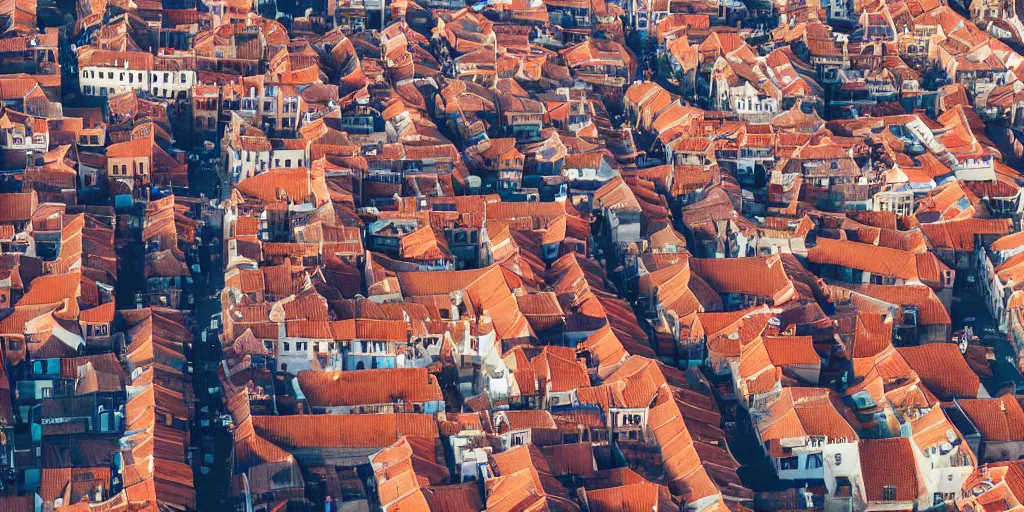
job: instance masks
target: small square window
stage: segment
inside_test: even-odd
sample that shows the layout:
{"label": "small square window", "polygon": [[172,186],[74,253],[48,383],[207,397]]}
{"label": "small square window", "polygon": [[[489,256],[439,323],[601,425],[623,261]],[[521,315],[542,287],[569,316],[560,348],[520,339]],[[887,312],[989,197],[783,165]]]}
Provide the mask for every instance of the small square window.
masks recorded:
{"label": "small square window", "polygon": [[896,486],[883,486],[883,500],[888,501],[895,501],[897,494],[896,490]]}

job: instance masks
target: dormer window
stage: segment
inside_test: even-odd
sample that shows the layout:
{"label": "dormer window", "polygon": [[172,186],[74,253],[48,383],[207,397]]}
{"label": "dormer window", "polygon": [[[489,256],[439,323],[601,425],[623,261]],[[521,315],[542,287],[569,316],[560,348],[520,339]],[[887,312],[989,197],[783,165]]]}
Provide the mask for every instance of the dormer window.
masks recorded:
{"label": "dormer window", "polygon": [[883,487],[883,491],[882,495],[884,501],[895,501],[897,494],[896,490],[896,486],[887,485]]}

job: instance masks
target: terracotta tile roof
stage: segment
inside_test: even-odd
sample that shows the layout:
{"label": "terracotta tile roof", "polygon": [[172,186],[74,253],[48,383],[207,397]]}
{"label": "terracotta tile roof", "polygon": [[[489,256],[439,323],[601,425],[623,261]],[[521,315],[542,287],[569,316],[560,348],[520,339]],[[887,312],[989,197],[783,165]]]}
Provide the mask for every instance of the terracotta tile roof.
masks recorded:
{"label": "terracotta tile roof", "polygon": [[792,281],[787,274],[779,257],[735,258],[690,258],[690,265],[694,272],[702,278],[719,294],[731,293],[764,297],[770,298],[777,307],[796,295],[796,291]]}
{"label": "terracotta tile roof", "polygon": [[613,406],[632,408],[640,408],[649,407],[662,387],[666,384],[665,378],[654,360],[643,357],[632,356],[612,374],[605,379],[604,384],[609,385],[620,384],[613,388]]}
{"label": "terracotta tile roof", "polygon": [[978,430],[982,436],[983,441],[990,442],[1019,442],[1024,440],[1024,412],[1019,403],[1011,395],[997,398],[979,399],[961,399],[956,402]]}
{"label": "terracotta tile roof", "polygon": [[940,407],[934,407],[925,414],[918,417],[911,422],[911,440],[921,452],[931,449],[940,449],[951,444],[955,449],[944,454],[959,465],[964,464],[973,467],[977,465],[976,457],[957,428],[951,423],[946,415],[945,410]]}
{"label": "terracotta tile roof", "polygon": [[776,366],[799,365],[821,365],[821,358],[814,349],[812,336],[764,336],[763,342],[772,364]]}
{"label": "terracotta tile roof", "polygon": [[305,371],[297,373],[298,384],[310,406],[321,407],[385,404],[404,402],[415,403],[443,401],[444,399],[435,376],[428,374],[426,368],[395,368],[386,369],[343,371]]}
{"label": "terracotta tile roof", "polygon": [[461,484],[427,487],[423,491],[430,510],[438,512],[477,512],[485,509],[476,482],[467,482]]}
{"label": "terracotta tile roof", "polygon": [[571,511],[576,509],[572,503],[564,498],[557,498],[548,494],[544,487],[543,482],[550,481],[550,477],[546,479],[531,466],[518,472],[505,475],[490,479],[485,482],[485,492],[487,496],[486,510],[496,512],[511,512],[519,510],[542,510],[563,509]]}
{"label": "terracotta tile roof", "polygon": [[676,196],[689,193],[694,191],[711,185],[716,179],[720,179],[720,172],[716,167],[711,167],[692,165],[678,165],[673,166],[671,195]]}
{"label": "terracotta tile roof", "polygon": [[123,381],[127,378],[116,355],[109,353],[94,355],[60,359],[61,378],[68,378],[72,379],[78,377],[80,367],[89,364],[96,371],[112,375],[117,377]]}
{"label": "terracotta tile roof", "polygon": [[505,451],[493,454],[491,458],[490,463],[496,474],[500,476],[512,474],[531,467],[541,474],[551,475],[551,471],[549,463],[539,447],[533,444],[526,444],[517,446]]}
{"label": "terracotta tile roof", "polygon": [[18,304],[22,306],[52,304],[67,299],[76,300],[83,295],[83,283],[86,279],[80,272],[74,272],[69,274],[57,275],[46,275],[38,277],[31,282],[28,292],[21,299]]}
{"label": "terracotta tile roof", "polygon": [[550,392],[563,392],[590,386],[590,378],[583,363],[577,360],[574,353],[568,358],[546,351],[532,360],[533,365],[539,377],[548,383]]}
{"label": "terracotta tile roof", "polygon": [[66,503],[76,503],[83,497],[91,498],[91,493],[97,488],[105,489],[105,493],[109,492],[111,473],[110,468],[100,467],[90,467],[86,468],[42,468],[41,473],[38,493],[45,504],[52,506],[55,499],[65,496],[66,491],[70,496]]}
{"label": "terracotta tile roof", "polygon": [[116,143],[109,146],[106,153],[107,158],[115,158],[152,157],[154,143],[151,138],[139,138],[124,142]]}
{"label": "terracotta tile roof", "polygon": [[384,510],[428,510],[426,499],[422,492],[423,484],[432,483],[436,484],[448,479],[448,472],[433,461],[432,446],[424,446],[428,451],[426,460],[416,453],[420,445],[406,437],[401,437],[397,442],[371,456],[370,461],[376,480],[378,497]]}
{"label": "terracotta tile roof", "polygon": [[659,486],[646,481],[639,482],[599,489],[587,490],[586,494],[587,502],[592,512],[646,512],[658,509],[659,501]]}
{"label": "terracotta tile roof", "polygon": [[948,312],[942,302],[930,287],[912,285],[896,286],[864,284],[854,288],[857,292],[891,304],[903,306],[913,306],[917,308],[918,314],[918,324],[923,325],[935,325],[950,324],[951,320]]}
{"label": "terracotta tile roof", "polygon": [[400,254],[403,259],[414,261],[450,260],[452,256],[449,250],[448,245],[444,237],[428,226],[424,226],[402,237],[400,243]]}
{"label": "terracotta tile roof", "polygon": [[707,498],[722,499],[720,490],[710,476],[707,469],[702,464],[691,437],[676,403],[671,399],[649,409],[648,425],[661,452],[665,474],[669,487],[674,494],[681,494],[688,503]]}
{"label": "terracotta tile roof", "polygon": [[943,282],[943,273],[951,270],[932,253],[918,254],[906,251],[842,240],[837,240],[819,237],[815,246],[808,250],[807,258],[810,263],[835,265],[870,272],[874,274],[937,286]]}
{"label": "terracotta tile roof", "polygon": [[966,476],[962,488],[967,489],[979,489],[982,485],[984,490],[979,494],[975,492],[973,497],[967,497],[962,500],[962,506],[970,506],[973,501],[977,509],[1008,510],[1011,503],[1019,503],[1024,493],[1024,461],[1013,461],[988,464],[978,468],[972,473]]}
{"label": "terracotta tile roof", "polygon": [[994,251],[1007,251],[1019,248],[1024,246],[1024,231],[1019,231],[1001,237],[993,242],[989,247]]}
{"label": "terracotta tile roof", "polygon": [[589,350],[597,362],[600,367],[610,367],[622,361],[628,354],[612,329],[610,325],[605,325],[590,335],[580,344],[580,348]]}
{"label": "terracotta tile roof", "polygon": [[[500,411],[495,414],[492,421],[501,432],[503,428],[512,431],[518,430],[539,428],[546,429],[556,429],[557,427],[550,413],[545,410],[511,410],[507,411]],[[498,418],[502,418],[508,422],[502,421],[500,423]]]}
{"label": "terracotta tile roof", "polygon": [[909,438],[895,438],[891,439],[878,439],[862,440],[859,445],[859,452],[861,469],[867,502],[884,502],[884,489],[890,486],[895,487],[895,501],[914,501],[921,495],[922,484],[919,477],[913,449]]}
{"label": "terracotta tile roof", "polygon": [[921,380],[929,390],[941,399],[946,400],[953,398],[977,398],[982,387],[979,377],[973,372],[961,353],[958,345],[951,343],[933,343],[919,346],[898,348],[899,353],[919,376]]}
{"label": "terracotta tile roof", "polygon": [[1012,226],[1010,219],[989,219],[969,218],[971,219],[954,220],[920,225],[921,229],[935,248],[944,249],[950,249],[962,252],[974,252],[976,235],[1006,235],[1011,232]]}
{"label": "terracotta tile roof", "polygon": [[359,414],[353,415],[256,416],[252,417],[253,426],[257,434],[287,450],[307,448],[379,448],[389,446],[402,436],[436,439],[439,435],[436,420],[429,414]]}
{"label": "terracotta tile roof", "polygon": [[24,222],[30,220],[34,211],[38,204],[38,200],[36,191],[24,193],[10,193],[0,194],[0,223]]}
{"label": "terracotta tile roof", "polygon": [[517,301],[520,309],[526,316],[537,315],[565,315],[560,304],[559,304],[557,295],[552,292],[539,292],[535,293],[530,293],[518,296]]}
{"label": "terracotta tile roof", "polygon": [[308,201],[315,206],[320,206],[329,200],[329,193],[324,178],[324,171],[300,167],[285,169],[271,169],[239,182],[236,189],[245,196],[256,198],[265,202],[272,202],[280,200],[284,197],[293,204],[302,204]]}
{"label": "terracotta tile roof", "polygon": [[398,282],[404,297],[446,294],[457,291],[465,291],[476,308],[488,313],[499,336],[503,339],[534,337],[532,329],[520,310],[500,265],[492,265],[482,269],[458,271],[398,272]]}
{"label": "terracotta tile roof", "polygon": [[303,320],[287,321],[285,327],[286,336],[295,338],[328,340],[333,338],[333,333],[330,322],[324,321]]}
{"label": "terracotta tile roof", "polygon": [[554,476],[574,475],[582,477],[592,476],[596,471],[596,463],[592,444],[588,442],[578,443],[547,446],[542,449],[550,462],[551,470]]}
{"label": "terracotta tile roof", "polygon": [[784,388],[778,400],[770,406],[769,412],[757,426],[761,433],[761,439],[766,442],[772,457],[779,458],[789,455],[791,451],[779,444],[782,439],[799,438],[809,436],[826,436],[830,442],[838,442],[843,439],[853,443],[859,437],[836,407],[843,407],[837,395],[829,389],[821,388]]}
{"label": "terracotta tile roof", "polygon": [[409,340],[409,325],[406,321],[373,319],[367,318],[357,318],[330,322],[333,335],[335,340],[362,340],[396,342],[405,342]]}
{"label": "terracotta tile roof", "polygon": [[114,319],[115,305],[112,301],[89,309],[82,310],[79,316],[79,320],[82,322],[95,323],[111,323]]}

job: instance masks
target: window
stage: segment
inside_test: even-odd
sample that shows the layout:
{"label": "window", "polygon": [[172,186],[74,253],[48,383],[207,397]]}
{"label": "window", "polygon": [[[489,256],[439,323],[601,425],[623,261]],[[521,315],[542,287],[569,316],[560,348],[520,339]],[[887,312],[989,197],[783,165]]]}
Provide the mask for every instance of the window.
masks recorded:
{"label": "window", "polygon": [[283,350],[286,352],[290,351],[290,343],[288,342],[283,342]]}
{"label": "window", "polygon": [[888,501],[895,501],[897,494],[896,490],[896,486],[883,486],[883,500]]}
{"label": "window", "polygon": [[187,83],[186,73],[181,73],[180,76],[180,83],[184,84]]}
{"label": "window", "polygon": [[817,469],[823,467],[823,463],[821,454],[809,454],[806,462],[805,469]]}
{"label": "window", "polygon": [[799,457],[795,456],[790,457],[780,458],[780,470],[788,470],[799,469]]}
{"label": "window", "polygon": [[43,387],[45,388],[41,388],[41,397],[44,398],[48,398],[52,396],[52,388],[50,387]]}
{"label": "window", "polygon": [[301,352],[304,352],[308,350],[308,342],[297,342],[296,345],[297,350]]}

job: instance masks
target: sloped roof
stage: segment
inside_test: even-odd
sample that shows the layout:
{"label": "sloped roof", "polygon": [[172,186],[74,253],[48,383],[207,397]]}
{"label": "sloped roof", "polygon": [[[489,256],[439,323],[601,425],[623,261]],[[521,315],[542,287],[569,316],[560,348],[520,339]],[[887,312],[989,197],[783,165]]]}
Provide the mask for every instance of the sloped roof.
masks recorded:
{"label": "sloped roof", "polygon": [[395,368],[387,369],[340,371],[307,371],[299,372],[296,377],[300,388],[311,406],[322,407],[384,404],[402,402],[420,402],[443,401],[443,395],[435,377],[427,373],[426,368]]}
{"label": "sloped roof", "polygon": [[978,375],[974,373],[964,358],[957,344],[949,343],[933,343],[924,345],[898,348],[899,353],[919,376],[926,387],[940,399],[963,398],[977,398],[982,387]]}

